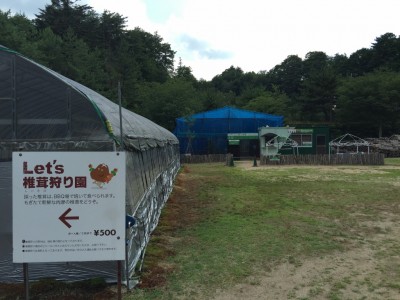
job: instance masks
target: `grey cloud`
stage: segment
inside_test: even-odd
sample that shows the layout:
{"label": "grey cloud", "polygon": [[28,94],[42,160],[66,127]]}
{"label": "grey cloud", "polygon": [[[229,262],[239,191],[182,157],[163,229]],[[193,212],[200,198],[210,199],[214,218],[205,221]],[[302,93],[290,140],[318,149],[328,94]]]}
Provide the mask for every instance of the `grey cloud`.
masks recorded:
{"label": "grey cloud", "polygon": [[233,55],[229,52],[215,49],[210,49],[208,43],[204,41],[197,39],[185,34],[181,36],[180,41],[185,44],[187,49],[191,51],[197,52],[201,57],[204,57],[210,59],[226,59],[231,57]]}

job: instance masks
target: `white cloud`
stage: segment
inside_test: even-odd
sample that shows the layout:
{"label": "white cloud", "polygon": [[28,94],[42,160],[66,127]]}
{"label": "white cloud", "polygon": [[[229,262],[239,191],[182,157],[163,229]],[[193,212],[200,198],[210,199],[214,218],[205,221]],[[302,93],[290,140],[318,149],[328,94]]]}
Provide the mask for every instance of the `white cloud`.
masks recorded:
{"label": "white cloud", "polygon": [[112,12],[118,13],[126,17],[127,17],[127,24],[128,28],[132,29],[136,27],[139,27],[149,32],[153,32],[157,31],[157,25],[151,22],[148,17],[147,8],[143,1],[144,0],[131,0],[127,1],[123,0],[86,0],[85,2],[89,5],[95,10],[99,13],[101,13],[105,10]]}
{"label": "white cloud", "polygon": [[[260,0],[233,1],[229,0],[213,0],[191,1],[184,1],[184,6],[179,18],[173,17],[167,21],[160,33],[178,51],[177,56],[181,56],[184,64],[191,66],[196,76],[210,79],[232,65],[240,67],[245,71],[253,71],[268,70],[280,63],[289,55],[294,54],[304,58],[305,54],[311,51],[323,51],[330,55],[339,53],[348,55],[363,47],[369,47],[375,38],[387,32],[399,34],[397,18],[397,12],[400,5],[396,0],[384,0],[380,1],[366,0],[325,0],[282,0],[278,1]],[[209,48],[232,54],[225,59],[215,60],[207,59],[189,47],[185,46],[185,40],[179,38],[185,35],[199,41],[203,41]]]}

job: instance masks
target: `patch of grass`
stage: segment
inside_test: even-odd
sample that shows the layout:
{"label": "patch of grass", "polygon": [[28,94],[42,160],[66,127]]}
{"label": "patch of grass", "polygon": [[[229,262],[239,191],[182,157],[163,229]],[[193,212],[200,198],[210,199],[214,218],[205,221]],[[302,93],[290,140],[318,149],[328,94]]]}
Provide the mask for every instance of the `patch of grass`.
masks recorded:
{"label": "patch of grass", "polygon": [[[302,258],[315,257],[352,247],[362,242],[361,236],[383,232],[381,229],[363,226],[361,222],[375,219],[384,208],[399,213],[398,198],[400,187],[394,185],[400,178],[400,169],[383,169],[379,167],[353,167],[319,168],[313,167],[285,168],[261,168],[250,171],[238,168],[230,168],[217,164],[189,165],[190,172],[185,173],[187,182],[197,187],[189,190],[195,210],[186,213],[195,214],[195,221],[173,231],[173,236],[181,242],[174,244],[174,254],[164,259],[176,268],[168,274],[165,286],[148,290],[136,290],[126,299],[138,299],[209,298],[219,289],[237,284],[248,276],[285,260],[296,266],[300,266]],[[334,283],[329,294],[329,299],[342,299],[342,290],[351,283],[349,278]],[[314,288],[309,296],[321,294],[320,288]],[[186,218],[184,210],[175,218]],[[390,160],[390,164],[397,164],[397,160]],[[165,209],[168,216],[169,202]],[[394,287],[394,280],[387,283]],[[370,288],[375,288],[366,281]],[[156,255],[158,250],[152,250]]]}
{"label": "patch of grass", "polygon": [[385,165],[400,165],[400,158],[385,158],[385,162],[384,160]]}
{"label": "patch of grass", "polygon": [[311,288],[309,292],[310,297],[315,297],[320,295],[323,294],[324,291],[322,287],[321,286],[318,286]]}

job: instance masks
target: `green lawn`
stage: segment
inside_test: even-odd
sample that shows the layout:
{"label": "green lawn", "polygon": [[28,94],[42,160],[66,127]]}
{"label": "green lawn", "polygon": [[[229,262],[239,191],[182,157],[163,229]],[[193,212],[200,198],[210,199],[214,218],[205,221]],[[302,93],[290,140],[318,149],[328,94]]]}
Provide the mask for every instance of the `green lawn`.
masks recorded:
{"label": "green lawn", "polygon": [[[234,167],[227,167],[221,164],[186,165],[186,170],[179,175],[184,177],[179,181],[183,189],[188,185],[187,193],[193,205],[188,213],[197,215],[193,222],[170,229],[168,223],[162,220],[155,233],[155,238],[151,240],[148,251],[151,262],[146,259],[144,263],[144,270],[152,268],[155,262],[170,266],[164,285],[150,289],[136,289],[130,294],[126,295],[124,299],[175,299],[180,297],[184,299],[203,299],[212,297],[217,289],[228,289],[251,275],[257,276],[258,272],[267,271],[284,261],[300,265],[304,259],[324,256],[337,251],[343,252],[359,247],[366,238],[377,233],[368,226],[364,226],[365,222],[382,218],[382,212],[388,212],[399,215],[400,209],[399,200],[400,186],[400,159],[388,159],[385,166],[287,167],[243,168],[238,164]],[[400,294],[400,268],[391,268],[390,278],[381,278],[388,288],[397,289]],[[173,250],[170,255],[160,257],[154,256],[162,246],[159,242],[163,235],[169,236],[169,247]],[[169,203],[167,203],[161,218],[168,218]],[[334,289],[329,299],[335,299],[337,294]],[[184,212],[173,217],[179,220]],[[396,255],[396,251],[392,251],[390,255]],[[177,199],[182,202],[189,199]]]}

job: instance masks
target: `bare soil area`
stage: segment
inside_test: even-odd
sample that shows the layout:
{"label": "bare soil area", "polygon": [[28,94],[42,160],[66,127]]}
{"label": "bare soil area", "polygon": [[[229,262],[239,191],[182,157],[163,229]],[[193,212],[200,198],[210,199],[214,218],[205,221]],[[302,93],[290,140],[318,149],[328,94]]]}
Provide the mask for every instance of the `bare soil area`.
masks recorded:
{"label": "bare soil area", "polygon": [[285,262],[274,267],[268,272],[261,270],[255,275],[250,277],[244,282],[228,289],[218,291],[215,300],[248,299],[394,299],[400,299],[399,291],[397,282],[386,279],[394,269],[400,267],[400,216],[384,212],[377,222],[370,222],[363,224],[376,234],[360,239],[357,246],[350,250],[336,253],[322,257],[304,259],[291,257]]}

